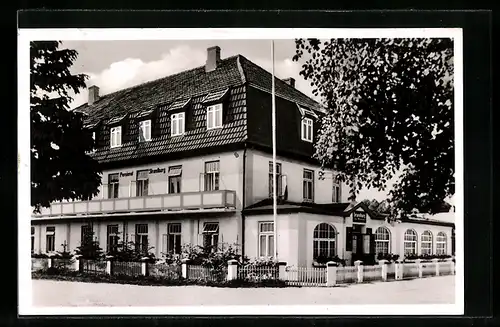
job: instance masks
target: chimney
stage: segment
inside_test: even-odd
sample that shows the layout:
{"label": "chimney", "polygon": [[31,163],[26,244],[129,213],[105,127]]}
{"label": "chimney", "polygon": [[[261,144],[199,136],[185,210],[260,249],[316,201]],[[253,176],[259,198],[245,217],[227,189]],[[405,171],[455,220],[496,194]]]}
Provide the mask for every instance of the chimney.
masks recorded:
{"label": "chimney", "polygon": [[216,69],[218,64],[220,61],[220,51],[221,51],[220,47],[216,46],[207,49],[207,60],[206,62],[205,71],[208,72],[212,71]]}
{"label": "chimney", "polygon": [[294,88],[295,88],[295,79],[290,77],[289,78],[283,79],[283,81]]}
{"label": "chimney", "polygon": [[93,105],[93,103],[99,100],[99,87],[94,85],[89,87],[88,88],[88,105]]}

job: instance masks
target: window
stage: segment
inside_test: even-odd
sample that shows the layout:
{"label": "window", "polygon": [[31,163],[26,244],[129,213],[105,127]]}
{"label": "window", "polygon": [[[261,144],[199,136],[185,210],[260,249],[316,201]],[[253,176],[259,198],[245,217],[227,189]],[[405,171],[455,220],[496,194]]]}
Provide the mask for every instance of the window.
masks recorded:
{"label": "window", "polygon": [[171,166],[173,167],[169,167],[168,176],[168,193],[171,194],[176,193],[180,193],[181,191],[182,166]]}
{"label": "window", "polygon": [[275,257],[274,248],[274,222],[259,222],[259,253],[260,257],[266,258]]}
{"label": "window", "polygon": [[313,202],[314,200],[314,171],[306,169],[304,169],[303,172],[303,201],[309,202]]}
{"label": "window", "polygon": [[176,136],[184,134],[185,130],[185,115],[182,111],[182,113],[172,114],[171,117],[171,136]]}
{"label": "window", "polygon": [[411,254],[409,255],[417,254],[417,233],[413,230],[409,229],[405,231],[404,238],[404,254],[406,255]]}
{"label": "window", "polygon": [[121,146],[122,142],[121,135],[122,129],[121,131],[121,126],[117,126],[119,127],[115,127],[111,128],[110,135],[111,148],[113,148]]}
{"label": "window", "polygon": [[87,245],[91,244],[93,238],[92,227],[91,225],[84,225],[82,226],[81,227],[81,246],[87,246]]}
{"label": "window", "polygon": [[203,246],[207,252],[208,251],[217,250],[218,241],[219,237],[219,225],[218,223],[206,222],[208,223],[204,223],[203,230]]}
{"label": "window", "polygon": [[219,190],[220,165],[220,161],[212,161],[210,162],[206,162],[205,165],[205,171],[204,178],[205,184],[205,191],[208,191]]}
{"label": "window", "polygon": [[167,226],[167,232],[168,230],[167,239],[167,253],[178,254],[182,253],[181,252],[181,223],[169,223]]}
{"label": "window", "polygon": [[47,227],[46,228],[46,252],[50,252],[55,251],[55,227],[53,226],[49,226]]}
{"label": "window", "polygon": [[334,175],[333,180],[332,198],[332,202],[335,203],[340,203],[341,201],[341,188],[340,183],[336,177]]}
{"label": "window", "polygon": [[[282,194],[282,186],[283,188],[282,181],[282,168],[281,163],[276,163],[276,171],[277,183],[276,188],[278,196]],[[273,164],[271,160],[269,163],[269,198],[273,197],[273,182],[274,184],[273,175]]]}
{"label": "window", "polygon": [[222,104],[215,104],[217,105],[208,106],[207,109],[207,129],[211,129],[218,128],[222,127]]}
{"label": "window", "polygon": [[447,237],[445,233],[441,232],[440,231],[437,235],[436,242],[436,254],[439,255],[443,255],[447,253]]}
{"label": "window", "polygon": [[136,189],[136,196],[147,196],[148,194],[149,174],[149,170],[142,170],[137,172]]}
{"label": "window", "polygon": [[314,228],[313,239],[313,259],[324,258],[333,258],[336,254],[336,231],[334,227],[329,224],[325,223],[321,223]]}
{"label": "window", "polygon": [[139,142],[150,141],[151,139],[151,120],[144,120],[139,123]]}
{"label": "window", "polygon": [[424,255],[431,255],[432,253],[432,233],[429,231],[424,231],[421,236],[421,254]]}
{"label": "window", "polygon": [[375,250],[376,254],[386,254],[390,253],[390,233],[388,229],[384,227],[378,227],[375,233]]}
{"label": "window", "polygon": [[118,250],[118,242],[119,238],[118,233],[118,225],[107,225],[107,252],[110,253],[116,253]]}
{"label": "window", "polygon": [[145,254],[149,253],[148,252],[148,225],[146,224],[136,224],[135,227],[135,245],[136,251],[139,251]]}
{"label": "window", "polygon": [[309,142],[313,142],[313,120],[309,118],[303,118],[302,121],[301,126],[301,130],[302,140]]}
{"label": "window", "polygon": [[35,227],[32,226],[31,229],[31,253],[34,253],[35,235]]}
{"label": "window", "polygon": [[119,174],[117,173],[113,174],[109,174],[108,177],[108,198],[118,198],[119,190]]}

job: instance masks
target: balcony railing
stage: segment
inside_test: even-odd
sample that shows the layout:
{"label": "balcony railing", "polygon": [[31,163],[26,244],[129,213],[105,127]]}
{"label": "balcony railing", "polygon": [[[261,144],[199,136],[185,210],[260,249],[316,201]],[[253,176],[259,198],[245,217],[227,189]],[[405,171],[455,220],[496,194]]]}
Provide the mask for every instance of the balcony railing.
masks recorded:
{"label": "balcony railing", "polygon": [[236,192],[231,190],[215,190],[217,191],[193,192],[152,195],[148,196],[91,200],[92,201],[83,201],[60,203],[54,203],[48,208],[42,208],[40,213],[34,217],[49,216],[63,216],[92,214],[111,213],[129,213],[134,212],[191,210],[194,209],[215,209],[236,208]]}

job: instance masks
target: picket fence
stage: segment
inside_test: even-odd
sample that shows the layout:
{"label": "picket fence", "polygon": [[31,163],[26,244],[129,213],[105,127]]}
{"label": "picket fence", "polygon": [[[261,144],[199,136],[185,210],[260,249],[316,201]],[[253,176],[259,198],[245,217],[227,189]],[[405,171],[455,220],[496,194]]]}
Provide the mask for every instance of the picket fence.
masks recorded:
{"label": "picket fence", "polygon": [[117,275],[140,276],[146,275],[170,279],[185,279],[218,282],[229,280],[243,280],[255,282],[266,280],[281,280],[291,286],[298,286],[321,287],[342,284],[396,280],[455,274],[455,263],[451,260],[440,260],[393,263],[388,263],[382,260],[376,266],[364,266],[361,261],[357,261],[354,266],[345,266],[341,267],[334,263],[328,263],[326,267],[286,267],[285,262],[273,266],[241,265],[235,260],[230,260],[227,266],[217,270],[199,265],[194,265],[184,262],[180,265],[160,263],[108,261],[102,260],[39,258],[32,258],[32,271],[54,267],[80,271],[88,274],[101,275]]}

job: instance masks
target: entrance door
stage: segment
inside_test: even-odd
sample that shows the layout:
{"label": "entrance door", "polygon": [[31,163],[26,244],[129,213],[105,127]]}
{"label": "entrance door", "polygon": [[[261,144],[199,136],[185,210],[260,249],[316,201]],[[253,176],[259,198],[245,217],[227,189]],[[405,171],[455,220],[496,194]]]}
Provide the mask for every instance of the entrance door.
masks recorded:
{"label": "entrance door", "polygon": [[363,236],[361,233],[357,232],[353,232],[352,235],[352,262],[363,259]]}

